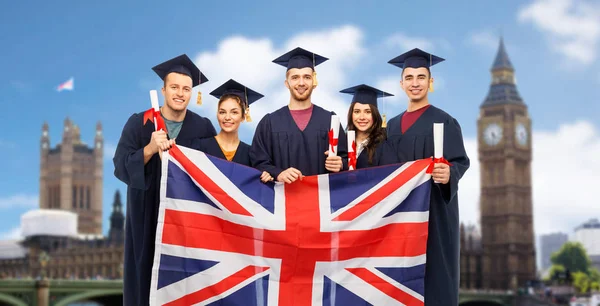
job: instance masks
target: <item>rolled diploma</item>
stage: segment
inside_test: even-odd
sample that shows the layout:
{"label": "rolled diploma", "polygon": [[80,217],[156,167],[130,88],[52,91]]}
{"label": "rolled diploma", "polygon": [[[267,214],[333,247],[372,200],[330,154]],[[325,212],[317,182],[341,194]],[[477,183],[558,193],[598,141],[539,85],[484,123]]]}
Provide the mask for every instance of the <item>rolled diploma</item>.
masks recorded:
{"label": "rolled diploma", "polygon": [[[159,107],[157,91],[155,90],[150,90],[150,93],[151,105],[155,112],[157,112],[159,111]],[[154,120],[155,130],[157,129],[157,119],[155,114],[154,116]]]}
{"label": "rolled diploma", "polygon": [[[340,120],[338,116],[334,115],[332,115],[331,120],[331,129],[329,130],[333,131],[333,139],[336,140],[338,139],[339,135]],[[334,152],[332,151],[332,147],[330,142],[329,149],[329,156],[337,156],[338,149],[337,142],[333,147]]]}

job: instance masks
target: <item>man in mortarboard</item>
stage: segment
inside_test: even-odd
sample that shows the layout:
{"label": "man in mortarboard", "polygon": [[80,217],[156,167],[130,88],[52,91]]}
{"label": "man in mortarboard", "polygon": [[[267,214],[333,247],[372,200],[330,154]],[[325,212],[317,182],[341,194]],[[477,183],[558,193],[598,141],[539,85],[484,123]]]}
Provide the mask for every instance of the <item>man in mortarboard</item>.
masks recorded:
{"label": "man in mortarboard", "polygon": [[447,306],[458,305],[459,273],[459,216],[457,191],[459,181],[470,165],[464,146],[460,125],[452,116],[429,103],[428,93],[433,91],[433,78],[431,74],[430,67],[444,60],[419,49],[413,49],[389,61],[389,63],[402,68],[400,85],[408,97],[408,106],[406,111],[391,119],[387,126],[389,144],[393,153],[383,157],[388,162],[403,162],[434,157],[433,123],[444,123],[443,160],[436,161],[432,174],[430,204],[429,233],[427,246],[424,293],[426,306],[442,305]]}
{"label": "man in mortarboard", "polygon": [[125,238],[124,273],[124,305],[149,305],[149,299],[151,276],[154,254],[155,238],[160,199],[161,161],[158,153],[169,149],[175,142],[188,147],[194,139],[212,137],[217,133],[209,119],[200,116],[187,109],[194,87],[208,80],[185,54],[153,67],[153,69],[165,83],[162,89],[164,104],[160,109],[160,115],[165,122],[166,130],[155,131],[155,124],[142,112],[131,115],[124,127],[113,159],[115,176],[127,185],[127,202]]}
{"label": "man in mortarboard", "polygon": [[347,167],[347,139],[340,124],[339,131],[337,156],[330,156],[326,155],[329,145],[329,131],[331,127],[331,116],[336,114],[312,103],[311,97],[313,90],[317,85],[315,67],[328,59],[301,48],[297,48],[272,61],[287,68],[285,86],[289,89],[290,95],[289,104],[272,113],[265,115],[257,126],[250,151],[250,158],[253,166],[259,170],[266,171],[279,182],[291,183],[305,176],[323,174],[330,172],[338,172]]}

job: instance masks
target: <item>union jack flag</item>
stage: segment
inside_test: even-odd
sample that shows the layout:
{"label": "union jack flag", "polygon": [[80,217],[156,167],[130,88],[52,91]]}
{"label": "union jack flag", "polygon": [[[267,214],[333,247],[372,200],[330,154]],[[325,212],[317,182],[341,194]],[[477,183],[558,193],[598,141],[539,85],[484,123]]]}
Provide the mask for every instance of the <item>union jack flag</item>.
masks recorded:
{"label": "union jack flag", "polygon": [[301,305],[424,305],[424,285],[431,177],[426,171],[432,161],[427,159],[396,165],[307,177],[291,184],[261,183],[259,171],[180,146],[175,146],[163,155],[160,203],[150,298],[151,305]]}

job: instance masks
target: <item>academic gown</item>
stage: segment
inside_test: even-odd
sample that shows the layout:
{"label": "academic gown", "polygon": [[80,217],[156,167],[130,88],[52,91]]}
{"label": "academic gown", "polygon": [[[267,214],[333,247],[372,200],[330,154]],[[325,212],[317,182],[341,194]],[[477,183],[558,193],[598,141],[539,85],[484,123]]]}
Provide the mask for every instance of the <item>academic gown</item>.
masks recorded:
{"label": "academic gown", "polygon": [[[212,156],[227,160],[215,137],[206,138],[197,140],[192,144],[191,148],[201,151]],[[249,145],[241,141],[240,141],[232,161],[233,162],[247,166],[251,166],[249,155],[250,147]]]}
{"label": "academic gown", "polygon": [[363,149],[361,153],[357,158],[356,168],[359,169],[378,166],[380,165],[380,161],[382,157],[384,150],[384,142],[380,142],[382,143],[377,144],[375,148],[375,151],[372,158],[372,164],[368,164],[368,152],[366,148]]}
{"label": "academic gown", "polygon": [[[155,244],[155,237],[160,198],[161,162],[159,154],[154,154],[145,166],[144,163],[143,149],[150,141],[151,135],[156,129],[151,121],[143,122],[144,112],[131,115],[123,129],[113,160],[115,168],[114,173],[116,177],[127,185],[127,201],[125,239],[124,270],[124,305],[148,305]],[[189,146],[195,138],[213,137],[217,134],[209,119],[207,119],[187,110],[180,133],[176,138],[176,144],[184,146]]]}
{"label": "academic gown", "polygon": [[388,140],[386,144],[388,148],[384,154],[382,164],[387,164],[417,160],[434,156],[433,123],[444,123],[444,156],[452,165],[450,169],[450,179],[448,184],[438,184],[430,180],[431,188],[429,227],[425,281],[425,306],[449,306],[458,305],[460,245],[459,232],[459,213],[457,192],[459,180],[469,167],[470,163],[464,147],[461,129],[457,121],[448,114],[431,105],[403,135],[401,131],[402,113],[388,121]]}
{"label": "academic gown", "polygon": [[[336,114],[313,104],[312,115],[305,129],[301,132],[293,118],[287,105],[272,113],[265,115],[257,126],[250,150],[250,159],[253,167],[261,171],[267,171],[275,180],[281,172],[291,167],[298,169],[305,176],[329,173],[325,167],[326,155],[323,153],[329,149],[329,139],[328,134],[331,127],[331,116]],[[342,169],[347,169],[347,137],[340,124],[337,155],[341,157],[344,165]]]}

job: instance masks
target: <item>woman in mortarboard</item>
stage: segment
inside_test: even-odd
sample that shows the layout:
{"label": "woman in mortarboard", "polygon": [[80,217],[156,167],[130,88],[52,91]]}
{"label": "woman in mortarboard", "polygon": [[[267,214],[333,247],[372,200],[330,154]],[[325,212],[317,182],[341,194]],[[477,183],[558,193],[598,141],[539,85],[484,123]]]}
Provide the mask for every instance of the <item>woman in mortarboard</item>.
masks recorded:
{"label": "woman in mortarboard", "polygon": [[[212,95],[219,99],[217,107],[217,119],[221,130],[216,136],[197,140],[192,144],[192,148],[197,149],[216,157],[244,165],[251,166],[249,154],[250,146],[239,139],[239,127],[243,120],[250,121],[249,106],[254,102],[262,98],[263,95],[231,79],[210,93]],[[264,183],[274,179],[264,170],[260,178]]]}
{"label": "woman in mortarboard", "polygon": [[352,94],[353,98],[348,111],[348,125],[347,127],[348,131],[355,131],[356,138],[354,151],[357,159],[356,164],[357,169],[375,166],[379,165],[384,143],[386,138],[386,132],[383,119],[378,109],[377,102],[378,97],[394,96],[393,95],[367,85],[362,84],[342,90],[341,93]]}

